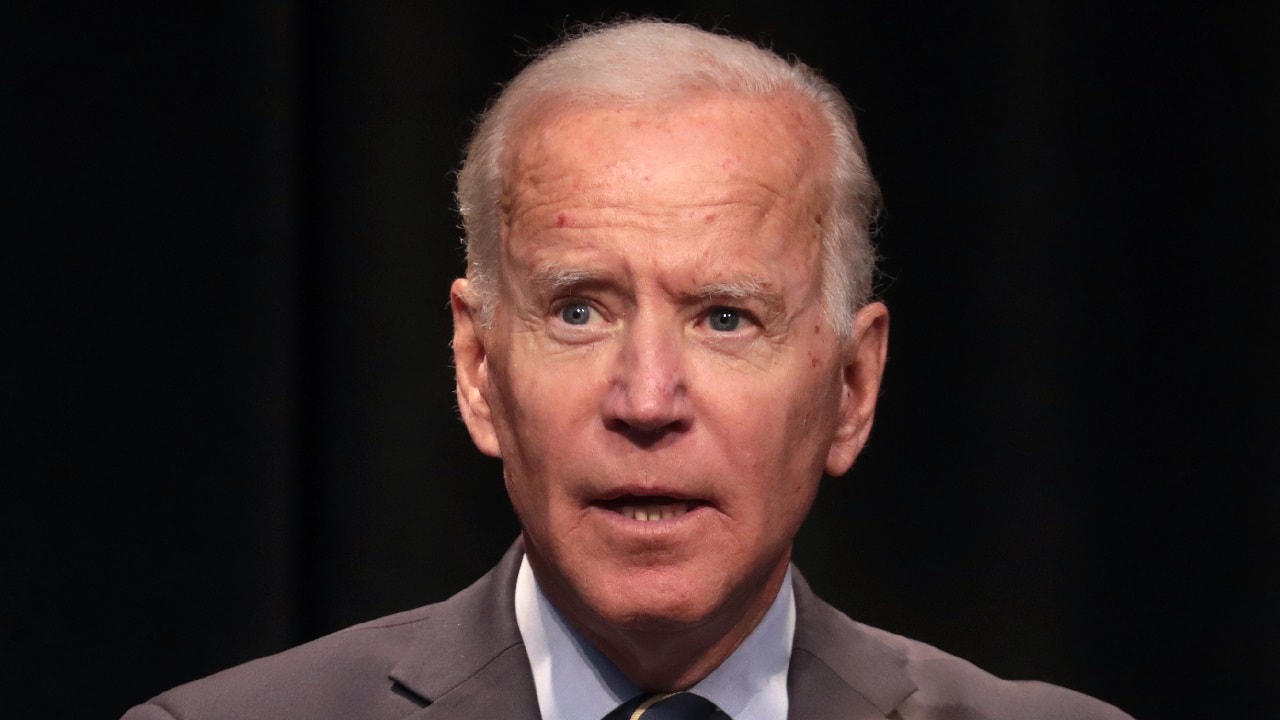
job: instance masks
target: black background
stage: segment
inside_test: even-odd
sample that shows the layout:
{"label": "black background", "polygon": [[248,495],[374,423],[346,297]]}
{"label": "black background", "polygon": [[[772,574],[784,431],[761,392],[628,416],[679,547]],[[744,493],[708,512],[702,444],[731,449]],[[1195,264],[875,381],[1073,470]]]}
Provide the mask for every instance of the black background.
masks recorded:
{"label": "black background", "polygon": [[1280,5],[1112,2],[860,2],[844,7],[720,2],[638,5],[270,1],[151,6],[11,4],[3,11],[3,105],[5,350],[2,611],[4,706],[64,717],[111,717],[169,686],[361,620],[446,597],[489,567],[517,533],[495,463],[473,451],[451,400],[447,284],[462,268],[450,187],[472,118],[527,54],[572,22],[651,12],[730,30],[818,66],[853,99],[888,208],[881,244],[893,328],[889,371],[873,440],[848,478],[827,481],[795,555],[817,590],[856,618],[932,643],[1007,677],[1048,679],[1108,699],[1143,719],[1280,716],[1277,411],[1277,198],[1280,194]]}

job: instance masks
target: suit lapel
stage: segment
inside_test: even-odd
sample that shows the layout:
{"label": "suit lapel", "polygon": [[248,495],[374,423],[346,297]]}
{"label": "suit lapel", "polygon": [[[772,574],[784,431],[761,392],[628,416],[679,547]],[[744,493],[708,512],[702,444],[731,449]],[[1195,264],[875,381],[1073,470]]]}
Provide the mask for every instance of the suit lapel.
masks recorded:
{"label": "suit lapel", "polygon": [[412,720],[475,720],[479,718],[501,718],[505,720],[540,720],[535,684],[530,673],[528,660],[522,644],[508,649],[463,682],[439,696],[428,706],[411,716]]}
{"label": "suit lapel", "polygon": [[899,651],[869,634],[859,625],[817,597],[800,574],[792,568],[797,616],[791,663],[788,676],[789,717],[806,720],[869,720],[886,718],[917,688],[906,672],[906,657]]}
{"label": "suit lapel", "polygon": [[793,651],[788,678],[788,717],[797,720],[884,720],[886,714],[882,712],[821,660],[804,651]]}
{"label": "suit lapel", "polygon": [[535,685],[514,614],[514,583],[523,553],[522,543],[516,542],[495,568],[467,589],[435,607],[430,616],[415,629],[415,637],[404,657],[391,671],[390,678],[397,684],[395,691],[416,696],[429,704],[410,717],[422,720],[466,719],[500,717],[506,720],[538,720],[539,714]]}

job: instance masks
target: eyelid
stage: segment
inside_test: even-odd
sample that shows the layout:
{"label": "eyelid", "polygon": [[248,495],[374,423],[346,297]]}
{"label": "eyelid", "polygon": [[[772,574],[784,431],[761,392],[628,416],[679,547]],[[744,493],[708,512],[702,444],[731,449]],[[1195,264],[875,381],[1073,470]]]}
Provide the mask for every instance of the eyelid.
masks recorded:
{"label": "eyelid", "polygon": [[558,315],[566,307],[572,305],[583,305],[588,307],[595,311],[598,309],[596,304],[581,295],[565,295],[552,300],[549,307],[551,314]]}
{"label": "eyelid", "polygon": [[758,312],[741,299],[732,299],[716,298],[707,303],[703,312],[704,315],[708,315],[718,310],[727,310],[736,312],[743,316],[754,320],[758,318]]}

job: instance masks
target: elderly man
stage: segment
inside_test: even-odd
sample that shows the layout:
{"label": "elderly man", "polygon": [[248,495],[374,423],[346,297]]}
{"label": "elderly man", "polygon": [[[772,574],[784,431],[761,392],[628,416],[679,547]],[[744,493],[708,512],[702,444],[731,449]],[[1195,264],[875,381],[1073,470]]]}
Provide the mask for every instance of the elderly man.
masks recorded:
{"label": "elderly man", "polygon": [[1124,718],[1123,712],[1053,685],[1003,681],[928,646],[855,623],[814,596],[790,563],[791,546],[824,475],[846,473],[867,440],[885,360],[889,317],[883,304],[869,301],[873,260],[868,229],[878,198],[847,102],[812,71],[744,42],[677,25],[639,21],[598,29],[556,47],[521,72],[484,116],[468,149],[457,189],[468,241],[468,274],[451,288],[459,407],[477,448],[503,461],[505,483],[524,532],[496,570],[448,601],[353,628],[177,689],[129,712],[127,718],[545,718],[595,720],[607,717],[852,718]]}

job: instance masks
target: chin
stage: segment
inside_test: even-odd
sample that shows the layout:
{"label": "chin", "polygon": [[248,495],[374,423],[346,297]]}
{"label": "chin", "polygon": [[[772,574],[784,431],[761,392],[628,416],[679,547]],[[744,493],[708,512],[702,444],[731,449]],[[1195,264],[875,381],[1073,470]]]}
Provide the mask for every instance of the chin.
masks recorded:
{"label": "chin", "polygon": [[590,588],[582,596],[589,607],[604,622],[615,627],[624,627],[630,630],[657,633],[686,632],[690,629],[708,624],[729,605],[729,595],[718,581],[708,582],[708,578],[668,572],[655,572],[615,579],[604,587],[597,585],[594,593]]}

